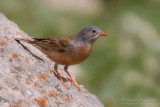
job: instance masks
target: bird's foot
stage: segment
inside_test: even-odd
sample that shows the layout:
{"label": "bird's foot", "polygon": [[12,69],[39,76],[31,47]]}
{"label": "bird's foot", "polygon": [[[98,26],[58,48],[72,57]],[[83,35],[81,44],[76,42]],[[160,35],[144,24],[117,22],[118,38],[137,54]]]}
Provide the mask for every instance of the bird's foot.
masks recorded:
{"label": "bird's foot", "polygon": [[62,81],[63,86],[67,88],[68,89],[70,88],[63,82]]}
{"label": "bird's foot", "polygon": [[68,78],[68,79],[71,83],[72,84],[80,91],[80,87],[77,85],[73,79],[74,78]]}
{"label": "bird's foot", "polygon": [[61,77],[57,78],[60,80],[64,87],[66,87],[68,89],[70,88],[66,85]]}

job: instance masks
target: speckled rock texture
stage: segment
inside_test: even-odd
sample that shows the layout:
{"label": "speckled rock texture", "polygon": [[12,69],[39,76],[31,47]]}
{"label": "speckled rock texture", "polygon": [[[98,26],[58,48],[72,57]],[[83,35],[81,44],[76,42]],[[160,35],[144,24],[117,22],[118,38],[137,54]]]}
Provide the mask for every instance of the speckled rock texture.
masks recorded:
{"label": "speckled rock texture", "polygon": [[[34,54],[43,59],[43,61],[35,57],[20,44],[14,39],[17,38],[32,39],[28,35],[19,29],[17,25],[13,22],[9,21],[1,12],[0,14],[0,107],[103,107],[103,105],[98,99],[95,95],[91,94],[85,89],[81,85],[81,91],[79,92],[67,79],[68,77],[63,70],[63,66],[59,66],[59,70],[61,75],[64,79],[65,83],[69,86],[69,90],[65,88],[57,78],[53,71],[54,63],[45,55],[40,51],[34,47],[26,43],[20,42],[26,47]],[[69,71],[74,78],[74,70],[70,67]]]}

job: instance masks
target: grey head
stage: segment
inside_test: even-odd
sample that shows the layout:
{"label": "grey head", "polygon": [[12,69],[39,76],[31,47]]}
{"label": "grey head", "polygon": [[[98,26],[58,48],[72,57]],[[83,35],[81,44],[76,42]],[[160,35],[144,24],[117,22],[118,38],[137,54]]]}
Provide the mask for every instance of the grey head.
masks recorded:
{"label": "grey head", "polygon": [[87,43],[92,44],[100,37],[103,36],[107,36],[107,34],[106,34],[99,29],[98,27],[94,26],[88,26],[84,28],[75,36],[75,39],[80,42],[82,42],[86,44],[89,44]]}

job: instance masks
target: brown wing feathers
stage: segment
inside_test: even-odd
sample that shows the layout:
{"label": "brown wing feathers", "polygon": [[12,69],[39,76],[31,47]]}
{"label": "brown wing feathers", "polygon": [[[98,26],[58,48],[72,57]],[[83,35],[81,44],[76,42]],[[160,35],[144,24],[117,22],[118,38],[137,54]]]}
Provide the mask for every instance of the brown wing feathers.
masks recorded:
{"label": "brown wing feathers", "polygon": [[64,39],[63,38],[51,39],[52,38],[42,39],[33,38],[33,42],[32,40],[19,39],[15,39],[17,40],[26,42],[33,45],[34,46],[38,48],[37,46],[41,47],[42,48],[52,50],[56,50],[60,52],[65,52],[63,51],[67,50],[67,48],[71,46],[71,43],[69,42],[72,42],[72,38],[70,37]]}

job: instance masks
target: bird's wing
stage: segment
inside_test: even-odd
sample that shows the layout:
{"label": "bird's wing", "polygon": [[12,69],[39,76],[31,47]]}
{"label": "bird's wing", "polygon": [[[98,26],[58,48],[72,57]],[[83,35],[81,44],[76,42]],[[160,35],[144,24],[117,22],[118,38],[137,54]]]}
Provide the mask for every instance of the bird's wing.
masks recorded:
{"label": "bird's wing", "polygon": [[67,50],[71,48],[72,47],[73,37],[66,37],[64,38],[59,38],[51,39],[53,38],[43,39],[39,39],[33,38],[34,41],[31,42],[31,44],[35,44],[43,48],[45,48],[51,50],[57,50],[58,51],[63,50]]}

